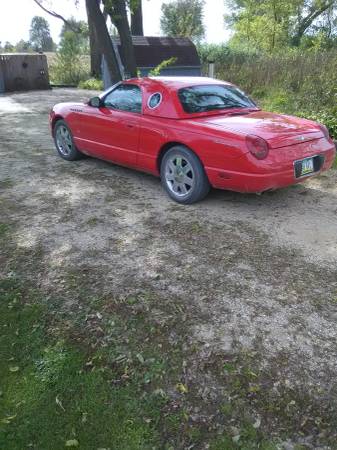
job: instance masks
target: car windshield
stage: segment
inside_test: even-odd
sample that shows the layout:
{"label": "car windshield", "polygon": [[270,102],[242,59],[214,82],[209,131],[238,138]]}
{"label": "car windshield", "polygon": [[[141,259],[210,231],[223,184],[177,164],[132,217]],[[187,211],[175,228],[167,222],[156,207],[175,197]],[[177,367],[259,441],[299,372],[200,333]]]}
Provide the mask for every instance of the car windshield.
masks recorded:
{"label": "car windshield", "polygon": [[235,87],[230,85],[205,85],[201,86],[196,86],[180,89],[178,93],[179,98],[185,112],[190,113],[196,113],[216,110],[236,108],[256,108],[256,104],[246,95],[242,91]]}

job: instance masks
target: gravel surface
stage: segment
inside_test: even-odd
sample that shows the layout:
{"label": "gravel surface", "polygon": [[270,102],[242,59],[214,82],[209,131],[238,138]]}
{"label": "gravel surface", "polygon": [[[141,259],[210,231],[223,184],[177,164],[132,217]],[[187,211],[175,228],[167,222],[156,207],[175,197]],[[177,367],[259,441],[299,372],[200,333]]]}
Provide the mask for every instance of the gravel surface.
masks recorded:
{"label": "gravel surface", "polygon": [[[13,223],[15,240],[19,249],[40,249],[41,266],[27,268],[27,274],[48,292],[59,292],[62,288],[62,278],[68,270],[77,269],[95,274],[95,289],[101,293],[128,294],[146,289],[157,292],[167,308],[173,307],[177,297],[185,306],[188,332],[187,345],[199,345],[198,361],[208,357],[210,351],[230,354],[254,351],[261,366],[292,386],[298,386],[309,392],[311,388],[319,386],[322,397],[337,406],[336,380],[337,366],[337,171],[332,171],[299,185],[258,196],[219,191],[212,191],[205,201],[188,207],[173,203],[161,189],[159,180],[151,176],[90,158],[71,163],[64,161],[57,156],[48,128],[48,113],[51,106],[61,101],[82,100],[95,93],[67,88],[44,92],[17,93],[0,97],[0,172],[1,214]],[[190,378],[201,376],[195,361],[190,361]],[[72,308],[71,302],[59,308]]]}

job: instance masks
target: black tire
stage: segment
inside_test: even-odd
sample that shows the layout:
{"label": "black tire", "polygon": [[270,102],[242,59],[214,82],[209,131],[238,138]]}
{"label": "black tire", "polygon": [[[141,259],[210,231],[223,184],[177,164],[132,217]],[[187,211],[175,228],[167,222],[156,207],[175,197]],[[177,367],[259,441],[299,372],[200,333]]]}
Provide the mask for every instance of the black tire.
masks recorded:
{"label": "black tire", "polygon": [[82,153],[77,149],[73,139],[72,133],[70,129],[64,120],[58,120],[55,125],[53,134],[54,136],[54,141],[58,154],[64,159],[68,161],[72,161],[80,159],[83,157]]}
{"label": "black tire", "polygon": [[181,145],[178,145],[171,148],[165,153],[161,162],[160,172],[162,185],[170,197],[177,202],[183,204],[191,204],[200,201],[206,197],[210,189],[210,184],[202,164],[197,156],[189,149]]}

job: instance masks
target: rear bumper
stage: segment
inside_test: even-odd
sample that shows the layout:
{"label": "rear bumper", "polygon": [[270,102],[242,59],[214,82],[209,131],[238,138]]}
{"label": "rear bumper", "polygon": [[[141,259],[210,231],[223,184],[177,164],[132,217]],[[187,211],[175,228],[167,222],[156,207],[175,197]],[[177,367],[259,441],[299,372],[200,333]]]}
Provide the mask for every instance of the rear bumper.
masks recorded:
{"label": "rear bumper", "polygon": [[265,191],[278,189],[302,182],[309,178],[316,176],[325,171],[330,169],[336,156],[336,151],[333,147],[329,150],[324,152],[324,163],[321,170],[305,177],[300,178],[296,178],[293,165],[293,162],[287,164],[287,168],[281,171],[276,170],[261,174],[256,173],[240,172],[205,167],[211,185],[215,188],[235,191],[245,193],[260,193]]}

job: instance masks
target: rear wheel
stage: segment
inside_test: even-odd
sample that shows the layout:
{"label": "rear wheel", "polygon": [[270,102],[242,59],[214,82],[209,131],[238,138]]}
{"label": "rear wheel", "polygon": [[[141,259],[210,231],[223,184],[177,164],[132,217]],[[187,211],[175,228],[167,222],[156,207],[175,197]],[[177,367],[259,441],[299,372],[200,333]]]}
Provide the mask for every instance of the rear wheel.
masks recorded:
{"label": "rear wheel", "polygon": [[202,200],[208,193],[210,189],[210,185],[202,165],[198,157],[190,150],[183,146],[174,146],[164,154],[161,164],[161,176],[162,184],[170,197],[179,203],[186,204],[191,204]]}
{"label": "rear wheel", "polygon": [[70,129],[66,123],[62,120],[58,120],[56,124],[54,130],[54,140],[56,148],[60,156],[64,159],[70,161],[76,160],[81,158],[82,154],[78,151],[74,143],[73,137]]}

